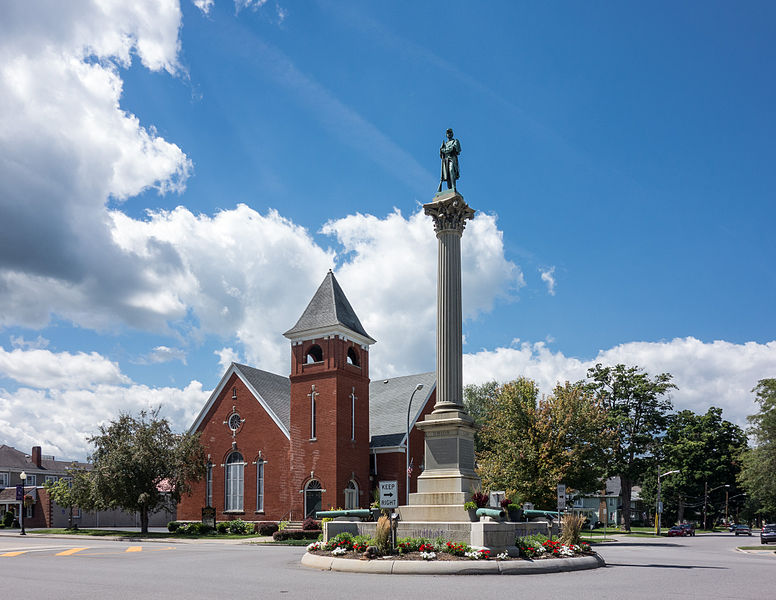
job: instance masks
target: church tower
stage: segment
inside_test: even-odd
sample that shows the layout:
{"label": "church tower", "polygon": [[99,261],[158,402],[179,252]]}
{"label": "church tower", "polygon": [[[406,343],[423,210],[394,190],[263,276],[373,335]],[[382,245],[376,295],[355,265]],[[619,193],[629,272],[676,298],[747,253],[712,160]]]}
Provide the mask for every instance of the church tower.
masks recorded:
{"label": "church tower", "polygon": [[314,515],[315,511],[338,507],[347,508],[368,507],[370,502],[369,459],[369,346],[376,342],[365,331],[338,282],[330,270],[294,327],[283,334],[291,341],[289,482],[292,501],[292,516],[294,520]]}

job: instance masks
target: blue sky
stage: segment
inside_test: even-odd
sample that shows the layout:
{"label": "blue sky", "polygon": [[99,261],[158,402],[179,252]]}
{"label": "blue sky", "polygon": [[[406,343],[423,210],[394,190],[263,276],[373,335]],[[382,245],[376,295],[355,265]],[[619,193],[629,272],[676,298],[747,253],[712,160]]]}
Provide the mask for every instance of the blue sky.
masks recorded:
{"label": "blue sky", "polygon": [[419,205],[430,200],[439,180],[437,149],[448,126],[462,143],[460,191],[479,215],[464,233],[465,380],[472,382],[530,376],[549,394],[554,381],[580,379],[595,362],[622,362],[676,375],[675,406],[702,411],[715,404],[740,425],[754,410],[750,390],[760,378],[776,376],[774,190],[776,11],[773,3],[611,3],[331,2],[169,1],[155,2],[18,3],[0,8],[0,171],[0,407],[0,442],[80,459],[89,451],[84,440],[106,418],[160,403],[178,429],[187,428],[231,359],[287,374],[289,352],[281,333],[292,325],[331,266],[373,338],[372,375],[379,377],[433,370],[435,239]]}

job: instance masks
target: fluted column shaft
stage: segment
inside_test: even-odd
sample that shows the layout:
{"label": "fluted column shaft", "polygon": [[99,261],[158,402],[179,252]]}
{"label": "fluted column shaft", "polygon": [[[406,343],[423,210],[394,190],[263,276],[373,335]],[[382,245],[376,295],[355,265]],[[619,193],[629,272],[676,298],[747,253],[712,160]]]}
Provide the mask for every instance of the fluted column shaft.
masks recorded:
{"label": "fluted column shaft", "polygon": [[454,192],[444,194],[435,202],[424,205],[425,213],[432,216],[438,241],[437,309],[436,361],[437,393],[434,413],[463,410],[462,393],[462,329],[461,240],[466,220],[473,218],[474,212],[465,202],[462,196]]}

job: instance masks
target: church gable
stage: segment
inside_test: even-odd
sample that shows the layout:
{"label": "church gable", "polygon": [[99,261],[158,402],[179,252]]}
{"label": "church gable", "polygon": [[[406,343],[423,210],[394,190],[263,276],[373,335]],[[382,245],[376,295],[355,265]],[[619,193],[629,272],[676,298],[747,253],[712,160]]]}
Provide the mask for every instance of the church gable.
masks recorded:
{"label": "church gable", "polygon": [[219,398],[223,404],[228,404],[230,400],[228,392],[224,393],[233,377],[238,378],[244,386],[251,394],[286,438],[290,439],[289,425],[290,421],[290,382],[287,378],[264,371],[236,363],[232,363],[211,395],[190,429],[191,433],[202,430],[208,417],[212,412]]}

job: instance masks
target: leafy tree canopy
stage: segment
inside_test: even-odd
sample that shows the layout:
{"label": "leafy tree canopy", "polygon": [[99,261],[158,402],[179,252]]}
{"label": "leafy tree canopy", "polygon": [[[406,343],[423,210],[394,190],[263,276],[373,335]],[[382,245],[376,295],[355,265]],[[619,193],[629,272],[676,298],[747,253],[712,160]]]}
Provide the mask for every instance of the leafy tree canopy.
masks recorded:
{"label": "leafy tree canopy", "polygon": [[73,529],[73,508],[78,507],[85,510],[91,509],[94,504],[92,497],[91,477],[88,472],[74,463],[67,470],[68,478],[61,478],[55,482],[47,481],[44,486],[53,501],[62,507],[68,509],[68,528]]}
{"label": "leafy tree canopy", "polygon": [[[668,423],[668,416],[672,409],[672,402],[665,395],[672,389],[676,389],[676,385],[671,383],[672,375],[668,373],[659,374],[653,378],[636,366],[630,367],[621,364],[611,367],[599,364],[588,370],[587,389],[597,397],[606,410],[608,426],[616,432],[616,437],[607,467],[607,475],[620,477],[622,486],[623,506],[630,507],[632,483],[641,479],[650,463],[649,458]],[[630,510],[623,510],[625,530],[630,530]]]}
{"label": "leafy tree canopy", "polygon": [[742,471],[739,477],[739,481],[749,494],[753,502],[760,505],[757,512],[771,521],[776,520],[776,451],[776,379],[761,379],[752,391],[756,394],[756,400],[760,407],[757,413],[747,418],[751,425],[749,430],[757,445],[742,455]]}
{"label": "leafy tree canopy", "polygon": [[613,441],[612,431],[607,427],[605,412],[601,404],[581,386],[567,383],[556,387],[551,396],[539,398],[537,389],[533,381],[522,378],[503,385],[489,384],[479,387],[485,398],[477,405],[481,410],[479,417],[483,425],[479,433],[481,444],[477,454],[479,471],[485,487],[491,489],[503,489],[514,496],[513,501],[530,501],[541,507],[553,509],[556,499],[556,484],[563,482],[572,489],[591,490],[598,488],[603,469],[607,449]]}
{"label": "leafy tree canopy", "polygon": [[97,508],[119,508],[140,513],[142,531],[147,533],[149,513],[162,507],[168,502],[177,503],[182,495],[190,491],[190,482],[200,480],[206,472],[206,455],[197,435],[172,433],[167,419],[159,419],[159,408],[150,412],[141,412],[138,418],[122,413],[118,419],[100,427],[100,434],[90,438],[89,442],[95,445],[95,451],[91,457],[94,467],[91,473],[92,483],[92,498]]}
{"label": "leafy tree canopy", "polygon": [[[722,418],[722,409],[712,406],[703,416],[686,409],[670,416],[668,427],[655,454],[655,466],[649,470],[643,480],[642,498],[647,506],[655,508],[657,485],[657,471],[666,472],[674,469],[680,471],[662,480],[662,496],[665,522],[681,521],[689,517],[701,517],[706,490],[710,490],[708,512],[712,517],[724,514],[725,489],[731,498],[740,492],[736,485],[736,478],[740,470],[740,455],[747,445],[746,435],[740,427]],[[684,507],[688,507],[688,514],[684,513]]]}

